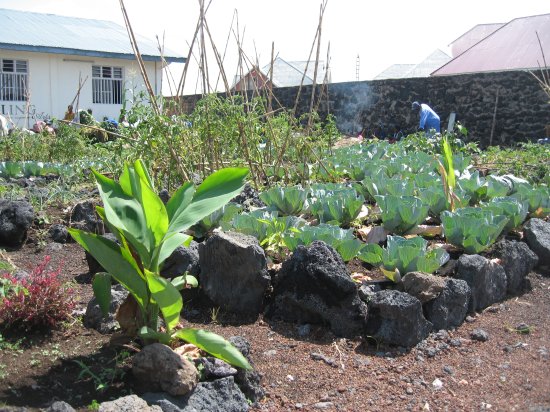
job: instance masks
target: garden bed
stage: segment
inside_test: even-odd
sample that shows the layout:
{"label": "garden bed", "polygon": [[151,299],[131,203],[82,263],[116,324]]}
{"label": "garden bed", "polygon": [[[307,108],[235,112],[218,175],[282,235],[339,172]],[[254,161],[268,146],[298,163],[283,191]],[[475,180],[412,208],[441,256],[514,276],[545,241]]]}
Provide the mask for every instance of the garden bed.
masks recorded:
{"label": "garden bed", "polygon": [[[144,400],[165,410],[357,410],[535,410],[550,405],[548,366],[550,301],[548,276],[550,243],[548,163],[535,169],[520,167],[517,175],[488,173],[479,162],[495,160],[495,152],[480,153],[475,145],[465,145],[452,134],[431,140],[418,133],[393,144],[374,139],[330,148],[334,132],[330,122],[311,133],[287,118],[278,119],[293,129],[294,144],[285,152],[287,136],[272,128],[268,138],[251,127],[250,152],[220,139],[213,152],[201,153],[197,159],[181,157],[182,164],[155,149],[113,141],[91,145],[71,129],[63,131],[82,155],[65,151],[63,173],[42,175],[28,156],[29,141],[3,140],[13,158],[6,159],[0,206],[0,243],[9,246],[0,264],[15,267],[1,277],[0,401],[13,407],[46,408],[54,401],[64,401],[78,409],[120,410],[120,406],[100,403],[118,399],[130,410],[148,410]],[[187,140],[204,139],[200,122],[191,127],[183,116],[172,120],[185,126],[175,143],[184,154]],[[96,153],[103,159],[93,163],[103,175],[89,173],[88,155]],[[176,190],[183,174],[199,187]],[[138,140],[143,130],[128,128],[120,132]],[[225,169],[209,174],[223,163],[250,167]],[[545,154],[527,146],[523,150],[546,161]],[[223,120],[228,127],[242,126],[242,119]],[[135,159],[138,146],[141,159],[122,168],[123,160]],[[181,341],[194,343],[201,348],[180,348]],[[36,145],[43,144],[44,137],[36,136]],[[89,187],[94,176],[98,189]],[[58,273],[61,282],[47,276]],[[210,331],[230,341],[230,346]],[[111,311],[105,319],[100,310]],[[219,162],[224,155],[232,162]]]}
{"label": "garden bed", "polygon": [[[491,405],[493,410],[542,410],[550,404],[548,367],[550,344],[550,279],[533,271],[528,278],[532,288],[524,294],[491,306],[446,335],[433,334],[417,348],[408,351],[377,344],[374,340],[342,339],[335,337],[327,328],[313,325],[308,328],[282,322],[272,322],[262,317],[244,323],[236,316],[219,311],[214,323],[211,308],[206,303],[190,302],[184,312],[185,322],[198,327],[205,327],[226,337],[237,335],[244,336],[251,344],[253,362],[263,376],[262,383],[267,395],[254,410],[340,410],[353,411],[376,410],[427,410],[426,404],[433,410],[481,410]],[[134,351],[111,337],[85,328],[74,318],[69,327],[49,334],[21,335],[20,349],[9,348],[4,343],[0,355],[0,365],[4,365],[0,382],[0,400],[8,405],[32,408],[45,407],[54,400],[63,400],[83,411],[90,405],[133,392],[136,388],[123,353]],[[18,267],[30,269],[46,254],[51,256],[53,265],[64,262],[63,274],[68,280],[88,272],[83,250],[74,243],[62,245],[51,243],[38,253],[35,244],[28,241],[22,250],[6,253]],[[91,285],[75,284],[79,308],[84,308],[91,296]],[[87,365],[107,386],[106,390],[96,390],[98,382],[85,373],[75,360]],[[479,342],[471,339],[470,333],[479,327],[489,334],[488,342]],[[521,323],[530,325],[530,333],[519,333],[513,329]],[[436,378],[444,384],[436,390]]]}

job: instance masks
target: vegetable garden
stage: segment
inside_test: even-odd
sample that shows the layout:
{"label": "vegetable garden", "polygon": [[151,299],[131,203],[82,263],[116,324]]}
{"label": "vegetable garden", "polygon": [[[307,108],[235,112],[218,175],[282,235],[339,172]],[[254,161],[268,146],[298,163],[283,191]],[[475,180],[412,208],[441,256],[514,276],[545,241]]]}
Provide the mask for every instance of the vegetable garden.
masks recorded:
{"label": "vegetable garden", "polygon": [[[154,114],[146,102],[137,100],[127,115],[131,126],[118,129],[114,135],[99,139],[95,128],[60,125],[56,135],[17,132],[1,139],[0,190],[6,210],[22,203],[32,215],[21,242],[5,242],[2,263],[5,268],[0,278],[0,377],[8,383],[11,371],[1,365],[23,345],[28,352],[38,345],[34,336],[69,330],[95,306],[101,323],[111,315],[117,333],[123,332],[125,345],[137,353],[117,360],[114,369],[127,373],[106,378],[100,363],[93,370],[80,360],[78,381],[95,383],[95,392],[84,399],[67,395],[76,406],[94,408],[89,399],[114,399],[116,382],[125,381],[125,391],[142,394],[140,383],[194,405],[194,395],[222,379],[243,403],[233,407],[260,408],[264,399],[253,357],[238,339],[229,339],[216,317],[220,309],[238,324],[279,321],[319,327],[322,335],[358,339],[362,345],[410,350],[439,329],[458,329],[468,314],[498,303],[507,295],[523,294],[526,276],[538,263],[539,273],[549,264],[544,234],[534,240],[535,225],[548,233],[550,209],[550,148],[527,143],[516,148],[481,150],[473,143],[465,144],[454,132],[430,138],[419,132],[393,144],[373,138],[347,146],[334,145],[340,139],[333,118],[296,119],[286,111],[268,112],[264,100],[207,96],[190,115]],[[51,254],[52,227],[57,225],[69,230],[59,242],[95,259],[101,270],[90,272],[89,282],[80,283],[84,296],[96,295],[92,304],[72,295],[75,286],[59,283],[61,269],[42,278],[46,265],[31,276],[19,276],[12,257],[30,248],[36,253]],[[187,390],[150,380],[137,364],[138,353],[159,362],[161,356],[175,356],[177,365],[191,362],[192,378]],[[503,248],[526,246],[533,257],[517,280],[509,273]],[[189,253],[198,249],[194,270],[190,262],[173,277],[165,273],[177,253]],[[96,207],[92,227],[75,218],[75,205],[90,200]],[[419,272],[443,286],[428,299],[418,280],[410,287],[411,274]],[[480,259],[482,271],[474,275],[500,290],[488,298],[475,279],[471,280],[471,260]],[[455,281],[466,289],[459,309],[442,301]],[[225,301],[220,292],[212,292],[214,275],[205,269],[219,258],[223,267],[219,288],[230,297]],[[390,297],[408,304],[402,316],[387,315],[384,301]],[[30,318],[24,302],[37,301],[49,315]],[[435,318],[434,306],[461,313],[457,320]],[[208,372],[217,361],[236,372],[221,376]],[[209,319],[207,326],[190,319],[187,304]],[[399,336],[406,328],[404,317],[420,319],[406,339]],[[17,389],[1,387],[8,404],[17,400]],[[227,255],[216,255],[215,242],[227,242]],[[236,274],[232,284],[223,283],[223,269]],[[195,345],[188,353],[177,352],[183,341]],[[158,347],[170,349],[169,355],[148,354]],[[126,294],[114,311],[112,306],[121,290]],[[73,311],[76,301],[87,308],[84,314]],[[252,302],[245,314],[237,300]],[[236,233],[234,243],[222,237],[224,233]],[[127,382],[132,361],[134,381]],[[46,406],[48,398],[31,406]],[[388,336],[389,327],[401,332]],[[508,162],[513,155],[522,162]]]}

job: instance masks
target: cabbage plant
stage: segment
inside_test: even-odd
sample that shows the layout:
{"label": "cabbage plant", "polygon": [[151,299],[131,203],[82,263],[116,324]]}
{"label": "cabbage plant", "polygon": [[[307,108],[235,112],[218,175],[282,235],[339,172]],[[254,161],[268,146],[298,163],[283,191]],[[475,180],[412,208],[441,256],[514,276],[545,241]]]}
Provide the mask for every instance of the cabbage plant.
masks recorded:
{"label": "cabbage plant", "polygon": [[496,215],[490,210],[477,207],[467,207],[458,209],[454,212],[446,211],[442,212],[440,216],[442,223],[444,236],[449,243],[464,249],[466,253],[475,254],[480,252],[486,249],[495,242],[497,238],[502,232],[508,222],[508,218],[503,215]]}
{"label": "cabbage plant", "polygon": [[[443,210],[450,210],[450,205],[449,203],[443,187],[440,182],[434,185],[418,190],[418,196],[422,201],[423,203],[429,205],[429,214],[437,218]],[[454,194],[454,201],[455,207],[464,207],[468,205],[470,198],[459,188]]]}
{"label": "cabbage plant", "polygon": [[335,224],[339,226],[349,226],[352,221],[357,218],[363,205],[363,199],[357,198],[357,194],[354,189],[353,192],[326,197],[313,203],[310,208],[312,213],[318,217],[321,223]]}
{"label": "cabbage plant", "polygon": [[267,237],[267,225],[262,220],[271,220],[277,218],[277,211],[272,211],[263,209],[259,209],[250,212],[236,215],[231,222],[231,228],[238,232],[256,237],[260,242]]}
{"label": "cabbage plant", "polygon": [[386,249],[376,244],[367,244],[358,256],[358,258],[370,264],[380,267],[386,277],[395,282],[400,281],[401,277],[410,272],[417,271],[428,273],[433,273],[449,260],[449,255],[443,248],[436,248],[428,249],[428,242],[421,237],[415,237],[408,239],[398,236],[388,236]]}
{"label": "cabbage plant", "polygon": [[389,195],[387,196],[374,196],[381,211],[382,221],[385,229],[396,234],[405,234],[420,224],[426,219],[430,207],[417,197],[411,196],[395,196]]}
{"label": "cabbage plant", "polygon": [[307,196],[307,191],[300,187],[274,187],[259,194],[260,199],[269,207],[277,210],[283,216],[300,214],[304,209]]}
{"label": "cabbage plant", "polygon": [[209,232],[221,226],[227,226],[234,216],[241,212],[242,206],[238,204],[230,202],[220,208],[204,218],[191,227],[194,233],[194,236],[202,238]]}
{"label": "cabbage plant", "polygon": [[289,250],[294,251],[299,245],[303,245],[307,246],[316,240],[321,240],[331,246],[341,255],[342,259],[346,262],[356,257],[364,245],[361,241],[355,238],[351,229],[342,229],[337,226],[326,224],[321,224],[317,226],[302,226],[299,230],[286,234],[283,239]]}
{"label": "cabbage plant", "polygon": [[[83,247],[106,269],[107,273],[94,276],[93,291],[104,314],[109,310],[111,296],[111,277],[128,290],[139,308],[135,321],[139,329],[139,335],[147,341],[152,340],[168,343],[177,338],[194,344],[200,348],[232,364],[250,370],[250,364],[235,347],[216,334],[191,328],[175,329],[179,325],[180,315],[183,305],[179,290],[189,284],[196,285],[196,278],[183,274],[169,281],[160,276],[160,267],[178,246],[189,244],[192,238],[182,232],[224,205],[242,190],[248,170],[244,168],[233,168],[223,169],[212,174],[195,190],[193,183],[187,182],[175,192],[166,206],[155,192],[152,181],[142,161],[138,160],[132,166],[126,165],[118,183],[92,169],[103,204],[96,211],[119,241],[120,245],[103,237],[76,229],[68,229],[71,236]],[[159,331],[159,315],[163,318],[166,332]]]}
{"label": "cabbage plant", "polygon": [[546,186],[541,186],[535,187],[527,183],[523,184],[518,184],[516,187],[516,192],[511,196],[516,198],[522,202],[526,202],[528,206],[528,212],[535,216],[543,217],[550,214],[550,188]]}
{"label": "cabbage plant", "polygon": [[496,215],[503,215],[508,218],[508,222],[502,231],[505,233],[522,224],[526,218],[528,211],[527,202],[522,202],[513,197],[495,197],[483,207],[491,211]]}

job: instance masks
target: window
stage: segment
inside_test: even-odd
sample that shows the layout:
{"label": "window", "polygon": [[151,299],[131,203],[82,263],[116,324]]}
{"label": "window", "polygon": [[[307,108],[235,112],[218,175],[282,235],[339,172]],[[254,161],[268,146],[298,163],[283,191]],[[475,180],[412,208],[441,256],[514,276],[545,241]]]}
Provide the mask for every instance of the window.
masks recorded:
{"label": "window", "polygon": [[92,83],[93,103],[106,104],[122,104],[122,83],[123,79],[121,67],[101,66],[92,66]]}
{"label": "window", "polygon": [[0,59],[0,100],[9,101],[26,101],[28,80],[28,65],[27,61],[22,60],[4,59]]}

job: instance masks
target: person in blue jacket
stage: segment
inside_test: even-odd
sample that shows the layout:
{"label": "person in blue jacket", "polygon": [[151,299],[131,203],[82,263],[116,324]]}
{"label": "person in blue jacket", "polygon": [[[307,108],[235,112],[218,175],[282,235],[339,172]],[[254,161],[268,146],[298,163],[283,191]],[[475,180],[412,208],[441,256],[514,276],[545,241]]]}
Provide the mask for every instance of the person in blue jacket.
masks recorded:
{"label": "person in blue jacket", "polygon": [[412,110],[419,110],[419,118],[420,116],[419,124],[419,128],[425,131],[428,136],[430,136],[433,134],[432,130],[435,130],[435,132],[440,133],[440,120],[439,116],[435,113],[431,107],[426,104],[421,104],[415,100],[412,104]]}

